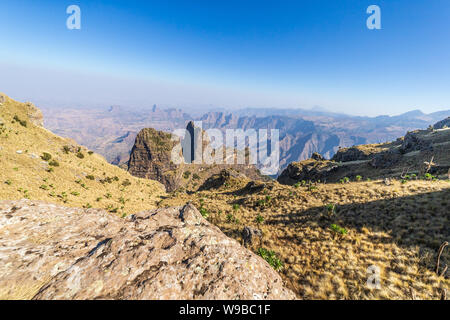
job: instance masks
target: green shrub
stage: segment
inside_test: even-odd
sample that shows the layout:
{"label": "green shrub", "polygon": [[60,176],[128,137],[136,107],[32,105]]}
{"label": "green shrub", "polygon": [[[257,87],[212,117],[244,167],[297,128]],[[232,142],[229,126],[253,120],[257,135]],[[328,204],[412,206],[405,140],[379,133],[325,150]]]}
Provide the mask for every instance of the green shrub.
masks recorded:
{"label": "green shrub", "polygon": [[201,214],[204,218],[207,218],[209,216],[209,212],[205,208],[201,207],[199,210]]}
{"label": "green shrub", "polygon": [[240,205],[239,204],[233,204],[233,210],[237,211],[238,209],[239,211]]}
{"label": "green shrub", "polygon": [[183,173],[183,177],[186,179],[188,179],[190,177],[191,173],[190,171],[186,171]]}
{"label": "green shrub", "polygon": [[199,175],[195,173],[194,175],[193,173],[193,179],[195,180],[199,180],[200,178],[200,176]]}
{"label": "green shrub", "polygon": [[336,205],[334,204],[328,204],[326,205],[327,211],[330,215],[334,214],[336,209]]}
{"label": "green shrub", "polygon": [[83,159],[85,157],[83,153],[80,151],[76,153],[76,156],[81,159]]}
{"label": "green shrub", "polygon": [[257,253],[265,260],[277,271],[281,271],[283,268],[283,264],[281,260],[277,257],[274,251],[271,251],[264,248],[259,248],[258,252]]}
{"label": "green shrub", "polygon": [[12,181],[8,179],[8,180],[5,181],[5,184],[10,185],[12,184]]}
{"label": "green shrub", "polygon": [[362,180],[362,176],[358,175],[355,177],[355,180],[359,182],[360,181]]}
{"label": "green shrub", "polygon": [[63,147],[63,151],[66,155],[67,154],[70,152],[70,147],[66,145],[64,146]]}
{"label": "green shrub", "polygon": [[88,151],[88,154],[91,155],[95,152],[92,151]]}
{"label": "green shrub", "polygon": [[55,160],[51,160],[48,164],[53,167],[57,167],[59,166],[59,162]]}
{"label": "green shrub", "polygon": [[331,224],[330,228],[333,232],[343,235],[345,235],[349,232],[346,229],[335,224]]}
{"label": "green shrub", "polygon": [[259,224],[263,223],[264,221],[264,217],[259,214],[258,215],[256,218],[256,222]]}
{"label": "green shrub", "polygon": [[27,121],[23,120],[21,120],[16,114],[13,119],[21,125],[21,126],[26,127],[27,127]]}
{"label": "green shrub", "polygon": [[92,175],[88,175],[87,174],[86,179],[93,180],[96,178]]}
{"label": "green shrub", "polygon": [[45,161],[49,161],[52,157],[51,154],[50,154],[46,152],[44,152],[41,157],[41,159]]}
{"label": "green shrub", "polygon": [[126,179],[122,182],[122,186],[126,187],[131,185],[132,183],[128,180],[130,179]]}

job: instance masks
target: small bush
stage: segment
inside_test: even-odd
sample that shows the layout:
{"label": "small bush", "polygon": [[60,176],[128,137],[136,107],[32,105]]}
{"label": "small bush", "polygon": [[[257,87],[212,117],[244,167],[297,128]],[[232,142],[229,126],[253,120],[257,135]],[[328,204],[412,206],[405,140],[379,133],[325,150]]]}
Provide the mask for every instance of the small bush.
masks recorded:
{"label": "small bush", "polygon": [[355,180],[359,182],[360,181],[362,180],[362,176],[358,175],[355,177]]}
{"label": "small bush", "polygon": [[65,154],[69,154],[70,150],[70,147],[66,145],[64,146],[63,147],[63,151]]}
{"label": "small bush", "polygon": [[51,160],[49,163],[50,166],[54,167],[58,167],[59,166],[59,162],[55,160]]}
{"label": "small bush", "polygon": [[41,159],[45,161],[49,161],[52,157],[52,155],[46,152],[44,152],[41,157]]}
{"label": "small bush", "polygon": [[256,217],[256,221],[259,225],[260,224],[264,222],[264,217],[262,217],[259,213],[258,216]]}
{"label": "small bush", "polygon": [[190,177],[191,173],[190,171],[186,171],[183,173],[183,177],[186,179],[188,179]]}
{"label": "small bush", "polygon": [[271,251],[264,248],[259,248],[258,252],[257,253],[265,260],[277,271],[279,271],[283,269],[283,264],[281,260],[277,257],[274,251]]}
{"label": "small bush", "polygon": [[336,209],[336,205],[334,204],[327,204],[326,206],[328,214],[331,215],[335,213]]}
{"label": "small bush", "polygon": [[131,185],[132,183],[128,180],[130,179],[126,179],[122,182],[122,186],[126,187]]}
{"label": "small bush", "polygon": [[330,229],[334,232],[342,235],[346,235],[348,233],[347,229],[346,229],[335,224],[331,224]]}
{"label": "small bush", "polygon": [[194,175],[193,173],[193,179],[195,180],[199,180],[200,178],[200,176],[199,175],[195,173]]}
{"label": "small bush", "polygon": [[95,152],[92,151],[88,151],[88,154],[91,155]]}
{"label": "small bush", "polygon": [[92,175],[88,175],[87,174],[86,179],[93,180],[96,178]]}
{"label": "small bush", "polygon": [[233,204],[233,210],[237,211],[238,210],[240,209],[240,205],[238,204]]}
{"label": "small bush", "polygon": [[199,210],[201,214],[204,218],[208,218],[209,214],[209,213],[206,208],[201,207]]}
{"label": "small bush", "polygon": [[11,180],[7,180],[6,179],[5,184],[10,185],[12,184],[12,181]]}
{"label": "small bush", "polygon": [[83,159],[85,157],[83,153],[80,151],[76,153],[76,156],[81,159]]}

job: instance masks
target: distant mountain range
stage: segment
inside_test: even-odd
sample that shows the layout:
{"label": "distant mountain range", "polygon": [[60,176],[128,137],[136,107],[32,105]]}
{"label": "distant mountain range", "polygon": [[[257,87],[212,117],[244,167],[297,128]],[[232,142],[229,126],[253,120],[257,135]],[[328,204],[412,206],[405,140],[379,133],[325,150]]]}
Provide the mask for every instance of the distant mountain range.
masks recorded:
{"label": "distant mountain range", "polygon": [[397,116],[360,117],[319,110],[250,108],[227,112],[208,112],[198,117],[193,117],[179,109],[161,109],[156,106],[145,109],[131,109],[120,106],[113,106],[103,109],[63,109],[43,108],[45,122],[45,126],[58,135],[69,137],[103,155],[110,162],[117,165],[126,165],[137,134],[143,127],[170,132],[175,129],[184,128],[189,120],[203,121],[203,129],[216,128],[223,130],[239,128],[244,130],[251,129],[280,129],[280,166],[284,169],[290,162],[308,159],[315,151],[330,159],[340,147],[349,147],[354,145],[380,143],[393,140],[411,130],[423,129],[436,122],[450,116],[450,110],[426,114],[417,109]]}

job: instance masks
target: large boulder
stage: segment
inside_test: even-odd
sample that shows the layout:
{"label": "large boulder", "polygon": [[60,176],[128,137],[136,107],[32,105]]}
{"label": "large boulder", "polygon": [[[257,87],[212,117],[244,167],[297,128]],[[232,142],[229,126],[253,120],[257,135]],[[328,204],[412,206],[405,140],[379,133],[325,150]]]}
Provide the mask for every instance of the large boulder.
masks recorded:
{"label": "large boulder", "polygon": [[208,299],[295,299],[294,293],[284,287],[280,276],[261,258],[241,246],[234,240],[227,237],[216,227],[207,222],[194,206],[175,207],[144,212],[121,218],[99,209],[68,208],[46,203],[21,200],[19,201],[0,201],[0,299]]}

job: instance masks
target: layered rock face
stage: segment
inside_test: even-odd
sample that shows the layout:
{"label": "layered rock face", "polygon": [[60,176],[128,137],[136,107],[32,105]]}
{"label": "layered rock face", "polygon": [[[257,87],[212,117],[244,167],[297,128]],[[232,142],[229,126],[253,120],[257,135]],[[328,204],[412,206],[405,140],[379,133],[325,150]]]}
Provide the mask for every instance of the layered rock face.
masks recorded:
{"label": "layered rock face", "polygon": [[228,238],[216,227],[208,223],[193,205],[148,211],[122,218],[98,209],[68,208],[46,203],[21,200],[21,201],[0,201],[0,299],[215,299],[295,299],[295,295],[283,286],[280,276],[261,258],[240,246],[236,241]]}
{"label": "layered rock face", "polygon": [[128,165],[128,171],[135,176],[159,181],[166,187],[167,191],[172,191],[176,189],[180,183],[182,171],[176,169],[180,167],[171,161],[171,153],[176,143],[172,140],[172,134],[166,133],[151,128],[147,128],[140,131],[136,138],[135,143],[131,152],[130,159]]}
{"label": "layered rock face", "polygon": [[[213,163],[205,161],[204,153],[211,151],[209,147],[210,140],[207,134],[200,128],[195,126],[193,122],[189,122],[186,129],[186,136],[182,139],[177,138],[170,134],[150,128],[144,129],[137,135],[135,143],[131,152],[130,160],[128,164],[128,171],[134,176],[156,180],[165,185],[167,191],[171,192],[185,188],[186,190],[195,191],[210,177],[224,169],[232,169],[241,174],[253,179],[260,180],[264,180],[268,178],[261,175],[255,165],[248,164],[248,159],[247,150],[243,151],[246,158],[246,163],[242,164],[237,164],[237,152],[233,151],[232,155],[228,158],[224,158],[228,155],[224,147],[220,147],[214,151],[214,156],[218,155],[222,163]],[[179,157],[176,165],[172,160],[172,153]],[[226,164],[229,160],[230,164]]]}

